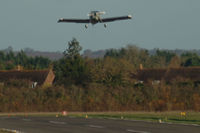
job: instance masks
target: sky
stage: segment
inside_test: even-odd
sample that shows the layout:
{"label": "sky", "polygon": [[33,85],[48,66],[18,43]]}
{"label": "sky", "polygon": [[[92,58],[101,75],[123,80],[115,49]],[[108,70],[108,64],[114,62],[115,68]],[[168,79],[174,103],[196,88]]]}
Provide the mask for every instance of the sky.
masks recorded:
{"label": "sky", "polygon": [[[72,40],[73,37],[77,39],[84,50],[88,49],[95,50],[124,47],[129,44],[135,45],[142,48],[151,49],[155,48],[164,49],[200,49],[200,4],[200,0],[0,0],[0,49],[4,49],[11,45],[15,51],[26,48],[31,48],[42,51],[63,51],[66,49],[68,42]],[[134,19],[122,21],[116,21],[111,23],[107,23],[107,28],[104,28],[103,24],[89,25],[88,29],[85,29],[84,24],[62,23],[57,23],[58,18],[88,18],[87,14],[94,10],[104,11],[107,13],[101,17],[111,17],[127,15],[131,14]]]}

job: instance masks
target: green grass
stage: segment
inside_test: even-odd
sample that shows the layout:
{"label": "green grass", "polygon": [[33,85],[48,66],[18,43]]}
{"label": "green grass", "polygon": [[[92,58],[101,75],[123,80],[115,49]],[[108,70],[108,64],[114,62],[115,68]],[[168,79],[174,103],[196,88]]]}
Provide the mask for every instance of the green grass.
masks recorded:
{"label": "green grass", "polygon": [[[163,122],[179,123],[190,124],[196,124],[200,125],[200,112],[191,112],[193,111],[186,112],[186,116],[181,116],[181,111],[178,111],[174,112],[87,112],[89,113],[83,112],[69,112],[67,116],[68,117],[73,117],[86,118],[86,114],[88,117],[89,118],[102,118],[107,119],[112,118],[117,119],[136,120],[148,121],[157,122],[160,120]],[[31,116],[40,117],[38,116],[47,117],[63,117],[61,112],[55,112],[53,113],[8,113],[0,114],[0,116],[7,116],[11,117],[16,116],[20,116],[27,117]]]}
{"label": "green grass", "polygon": [[107,119],[109,118],[122,119],[135,120],[139,120],[148,121],[157,122],[160,120],[163,122],[181,123],[188,124],[196,124],[200,125],[200,112],[186,112],[186,116],[181,116],[180,112],[161,112],[157,113],[153,112],[113,112],[109,113],[83,113],[78,114],[74,113],[75,114],[69,114],[70,116],[79,117],[86,117],[86,114],[87,114],[89,118],[103,118]]}
{"label": "green grass", "polygon": [[13,133],[11,132],[5,131],[0,129],[0,133]]}

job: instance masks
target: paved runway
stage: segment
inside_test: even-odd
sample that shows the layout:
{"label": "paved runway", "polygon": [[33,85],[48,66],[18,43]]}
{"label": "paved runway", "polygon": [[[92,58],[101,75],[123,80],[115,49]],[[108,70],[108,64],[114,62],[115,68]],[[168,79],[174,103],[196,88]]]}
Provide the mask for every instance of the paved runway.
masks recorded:
{"label": "paved runway", "polygon": [[9,129],[16,130],[20,131],[24,133],[200,133],[200,126],[193,126],[174,124],[155,123],[149,122],[136,121],[122,120],[100,119],[88,119],[78,118],[58,117],[60,118],[52,117],[0,117],[0,128],[4,128]]}

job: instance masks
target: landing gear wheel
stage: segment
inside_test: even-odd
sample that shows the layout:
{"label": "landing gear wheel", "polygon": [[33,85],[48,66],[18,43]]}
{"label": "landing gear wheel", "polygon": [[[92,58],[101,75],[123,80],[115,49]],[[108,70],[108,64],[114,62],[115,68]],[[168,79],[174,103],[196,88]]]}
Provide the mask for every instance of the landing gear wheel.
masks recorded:
{"label": "landing gear wheel", "polygon": [[85,25],[86,30],[88,27],[88,25]]}
{"label": "landing gear wheel", "polygon": [[107,26],[107,24],[104,24],[105,29]]}

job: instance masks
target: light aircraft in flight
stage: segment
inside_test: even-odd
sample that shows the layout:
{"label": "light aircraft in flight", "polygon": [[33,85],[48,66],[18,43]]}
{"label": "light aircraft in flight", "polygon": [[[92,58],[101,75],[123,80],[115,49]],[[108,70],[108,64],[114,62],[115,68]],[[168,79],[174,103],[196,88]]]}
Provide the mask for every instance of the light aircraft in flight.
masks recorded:
{"label": "light aircraft in flight", "polygon": [[[132,19],[132,16],[131,15],[125,16],[116,17],[106,18],[101,18],[101,15],[105,14],[105,12],[97,11],[93,11],[88,14],[89,18],[90,19],[66,19],[62,18],[58,20],[58,23],[62,22],[75,23],[85,23],[85,28],[88,28],[88,24],[91,23],[93,25],[97,24],[98,23],[103,23],[110,22],[118,20],[123,20]],[[107,24],[104,24],[105,29],[107,26]]]}

